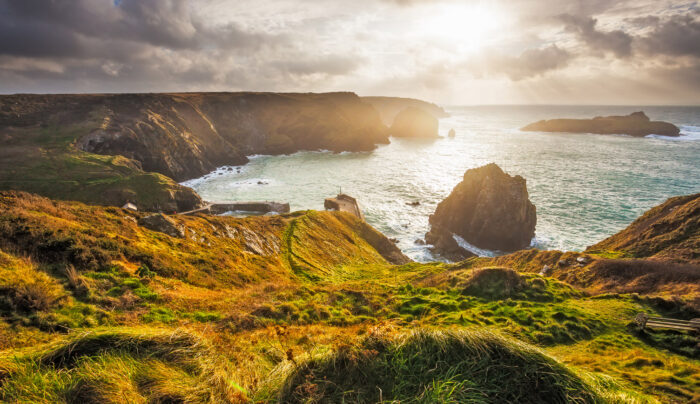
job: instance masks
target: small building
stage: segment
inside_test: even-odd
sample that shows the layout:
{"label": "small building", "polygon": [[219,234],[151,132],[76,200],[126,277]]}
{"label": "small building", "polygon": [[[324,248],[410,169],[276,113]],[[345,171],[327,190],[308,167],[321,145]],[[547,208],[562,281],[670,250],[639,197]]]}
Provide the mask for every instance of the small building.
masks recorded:
{"label": "small building", "polygon": [[346,194],[340,193],[334,198],[326,198],[324,201],[324,208],[327,210],[348,212],[354,215],[361,220],[365,220],[364,216],[362,212],[356,199]]}
{"label": "small building", "polygon": [[136,205],[130,202],[128,202],[122,206],[122,209],[134,211],[138,211],[138,209]]}

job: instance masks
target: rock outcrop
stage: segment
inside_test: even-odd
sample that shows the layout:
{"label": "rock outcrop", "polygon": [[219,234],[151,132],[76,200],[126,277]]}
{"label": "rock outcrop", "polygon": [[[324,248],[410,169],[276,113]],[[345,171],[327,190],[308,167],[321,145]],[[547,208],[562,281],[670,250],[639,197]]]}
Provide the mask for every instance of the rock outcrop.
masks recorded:
{"label": "rock outcrop", "polygon": [[536,209],[529,199],[525,179],[520,176],[511,176],[504,172],[496,164],[492,163],[488,165],[466,171],[462,182],[457,185],[449,196],[438,205],[434,214],[430,216],[431,229],[426,236],[426,241],[437,247],[443,244],[448,246],[456,244],[451,235],[456,234],[472,245],[484,249],[506,251],[512,251],[528,247],[534,235],[536,220]]}
{"label": "rock outcrop", "polygon": [[408,107],[400,112],[395,118],[393,123],[389,131],[390,135],[396,137],[427,138],[434,138],[438,137],[438,119],[428,112],[422,109],[415,107]]}
{"label": "rock outcrop", "polygon": [[679,128],[672,124],[667,122],[657,121],[652,121],[647,117],[645,113],[640,111],[626,116],[618,116],[596,117],[592,119],[562,119],[542,120],[525,126],[520,130],[527,131],[554,132],[583,133],[606,134],[624,134],[637,137],[641,137],[653,134],[667,136],[679,136],[680,132]]}
{"label": "rock outcrop", "polygon": [[691,195],[671,198],[662,204],[653,208],[645,213],[622,231],[588,248],[587,251],[621,251],[637,258],[650,258],[672,262],[700,264],[700,193]]}
{"label": "rock outcrop", "polygon": [[174,220],[160,213],[143,217],[137,221],[139,225],[153,231],[164,233],[172,237],[182,238],[184,235],[182,228],[178,226]]}
{"label": "rock outcrop", "polygon": [[433,103],[411,98],[389,97],[371,96],[369,97],[361,97],[362,101],[371,104],[379,113],[381,118],[385,125],[390,127],[393,123],[396,116],[402,111],[408,107],[413,107],[421,109],[429,113],[437,118],[442,118],[450,115],[441,107]]}

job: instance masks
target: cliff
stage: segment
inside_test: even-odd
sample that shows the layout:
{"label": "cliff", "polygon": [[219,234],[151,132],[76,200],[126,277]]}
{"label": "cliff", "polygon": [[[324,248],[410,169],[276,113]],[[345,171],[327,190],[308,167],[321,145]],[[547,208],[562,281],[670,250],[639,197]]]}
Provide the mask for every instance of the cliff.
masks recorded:
{"label": "cliff", "polygon": [[626,228],[614,235],[588,248],[587,251],[620,251],[637,258],[650,258],[667,261],[700,264],[700,193],[691,195],[670,198],[662,204],[651,209],[645,213]]}
{"label": "cliff", "polygon": [[372,96],[360,97],[365,102],[371,104],[380,114],[382,120],[386,126],[390,127],[394,122],[394,118],[403,110],[410,107],[421,109],[431,114],[436,118],[442,118],[450,115],[441,107],[436,104],[412,98],[390,97]]}
{"label": "cliff", "polygon": [[[353,93],[299,94],[255,93],[184,93],[177,94],[0,95],[0,147],[4,162],[0,164],[0,188],[32,191],[53,197],[75,199],[93,203],[120,204],[132,199],[142,208],[153,209],[176,208],[182,210],[197,206],[196,195],[164,177],[148,181],[155,191],[175,196],[152,201],[130,178],[141,177],[155,172],[178,181],[198,177],[222,165],[239,165],[247,162],[246,154],[284,154],[304,150],[361,151],[372,150],[378,143],[388,143],[387,130],[375,109]],[[59,187],[43,178],[55,175],[64,186]],[[122,156],[118,163],[99,156]],[[82,193],[80,187],[94,185],[91,192]],[[188,194],[186,198],[177,198],[181,194]]]}
{"label": "cliff", "polygon": [[524,131],[557,132],[582,133],[607,134],[624,134],[637,137],[643,137],[652,134],[667,136],[679,136],[680,132],[679,128],[670,123],[661,121],[652,121],[642,112],[636,112],[626,116],[618,116],[596,117],[592,119],[560,119],[544,120],[533,123],[520,129]]}

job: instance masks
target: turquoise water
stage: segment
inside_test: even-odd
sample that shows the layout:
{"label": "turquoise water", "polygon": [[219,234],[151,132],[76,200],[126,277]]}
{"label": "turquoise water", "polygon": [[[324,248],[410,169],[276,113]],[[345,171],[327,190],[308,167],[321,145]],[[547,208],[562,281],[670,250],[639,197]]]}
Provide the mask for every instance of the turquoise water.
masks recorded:
{"label": "turquoise water", "polygon": [[[624,228],[646,210],[672,196],[700,192],[700,107],[483,106],[446,108],[451,116],[440,121],[441,140],[392,139],[392,143],[366,153],[303,152],[286,156],[253,156],[249,164],[229,171],[227,167],[186,183],[208,200],[270,200],[290,202],[292,210],[323,209],[323,199],[337,194],[339,189],[358,198],[369,223],[390,237],[397,238],[401,249],[412,258],[421,261],[433,259],[426,247],[413,243],[428,231],[428,217],[459,181],[467,169],[494,162],[513,175],[522,175],[527,181],[530,198],[537,208],[538,221],[533,246],[544,249],[581,250]],[[681,128],[683,136],[676,138],[653,136],[642,138],[612,135],[532,133],[521,132],[517,129],[536,120],[560,117],[584,118],[600,115],[626,114],[643,109],[652,119],[671,121]],[[456,138],[450,139],[445,136],[451,127],[457,131]],[[418,200],[421,206],[411,207],[405,203]]]}

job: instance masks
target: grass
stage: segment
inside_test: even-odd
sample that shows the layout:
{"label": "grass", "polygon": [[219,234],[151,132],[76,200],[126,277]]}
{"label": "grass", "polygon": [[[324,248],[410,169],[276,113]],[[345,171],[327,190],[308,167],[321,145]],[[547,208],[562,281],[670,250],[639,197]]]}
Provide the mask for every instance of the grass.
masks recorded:
{"label": "grass", "polygon": [[190,333],[153,330],[147,329],[111,330],[86,333],[74,338],[58,342],[27,355],[0,364],[5,381],[0,390],[0,398],[7,402],[33,402],[42,403],[65,402],[98,403],[170,402],[211,403],[244,401],[246,392],[228,377],[229,365],[198,337]]}
{"label": "grass", "polygon": [[178,206],[178,200],[197,199],[192,191],[181,186],[171,179],[161,174],[142,171],[136,162],[125,157],[93,154],[78,150],[73,144],[77,139],[88,133],[89,124],[68,126],[48,126],[36,128],[15,129],[19,132],[9,140],[4,152],[0,153],[0,190],[20,190],[39,194],[56,199],[81,201],[87,203],[122,206],[126,201],[131,201],[144,210],[163,210],[168,211],[191,208],[191,206]]}
{"label": "grass", "polygon": [[[270,399],[291,403],[314,402],[490,403],[498,402],[539,403],[571,403],[634,402],[625,398],[630,394],[614,384],[605,387],[593,386],[571,370],[531,346],[490,332],[461,330],[457,331],[433,331],[420,329],[409,333],[388,335],[381,333],[372,334],[356,345],[339,347],[331,352],[308,360],[292,368],[282,382],[276,397]],[[615,397],[614,402],[606,397]]]}
{"label": "grass", "polygon": [[[687,319],[699,316],[689,301],[695,290],[673,275],[640,295],[595,289],[627,270],[594,270],[597,266],[610,267],[609,259],[589,254],[527,251],[493,259],[478,258],[455,264],[421,263],[392,264],[382,241],[347,214],[309,211],[286,215],[243,218],[205,216],[173,217],[186,235],[178,239],[137,226],[141,213],[51,200],[23,193],[0,192],[0,286],[6,292],[0,323],[0,392],[7,401],[70,402],[95,400],[133,402],[177,401],[217,402],[254,400],[272,402],[282,395],[292,401],[337,401],[341,398],[407,402],[475,402],[501,399],[537,400],[521,387],[529,383],[548,383],[552,396],[585,402],[686,402],[698,399],[700,367],[693,335],[661,331],[641,332],[629,324],[638,312]],[[524,373],[499,365],[525,358]],[[552,265],[552,277],[538,275],[543,265]],[[360,377],[374,372],[385,375],[374,382]],[[683,298],[667,298],[664,293],[685,290]],[[590,260],[584,265],[573,264],[581,255]],[[358,375],[356,379],[335,380],[346,374]],[[490,368],[488,380],[479,372]],[[623,259],[625,268],[637,261]],[[629,283],[640,278],[632,272]]]}

